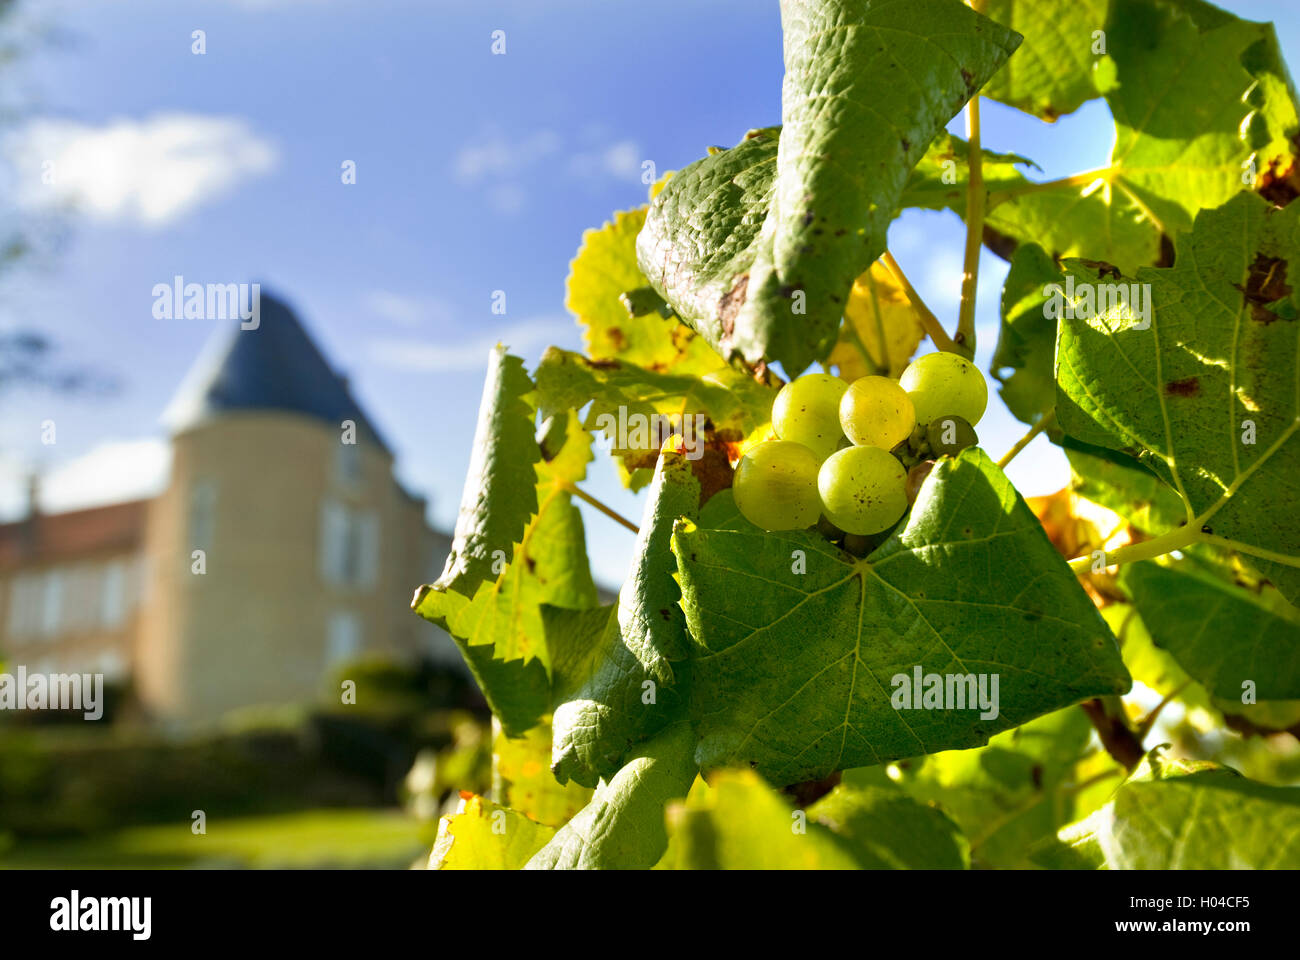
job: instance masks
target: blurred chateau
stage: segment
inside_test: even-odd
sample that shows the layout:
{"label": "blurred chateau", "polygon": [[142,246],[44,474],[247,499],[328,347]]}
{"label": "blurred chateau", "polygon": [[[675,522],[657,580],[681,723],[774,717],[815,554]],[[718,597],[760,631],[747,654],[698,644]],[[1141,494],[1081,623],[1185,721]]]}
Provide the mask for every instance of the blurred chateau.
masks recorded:
{"label": "blurred chateau", "polygon": [[146,715],[167,720],[206,721],[236,707],[310,700],[320,697],[332,666],[368,653],[411,662],[421,656],[456,665],[461,661],[448,637],[408,609],[415,586],[435,579],[451,543],[425,523],[425,501],[405,491],[393,476],[393,455],[287,305],[263,293],[260,327],[243,331],[235,321],[212,341],[185,380],[164,417],[172,438],[172,465],[168,487],[156,498],[52,515],[39,513],[35,485],[27,518],[0,527],[0,655],[9,671],[20,662],[31,672],[99,672],[110,682],[129,682]]}

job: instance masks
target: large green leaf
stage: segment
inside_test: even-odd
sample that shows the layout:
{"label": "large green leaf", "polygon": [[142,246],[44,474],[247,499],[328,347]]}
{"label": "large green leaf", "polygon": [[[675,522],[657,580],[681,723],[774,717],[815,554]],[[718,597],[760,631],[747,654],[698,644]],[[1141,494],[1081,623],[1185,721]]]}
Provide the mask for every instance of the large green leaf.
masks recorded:
{"label": "large green leaf", "polygon": [[665,318],[655,311],[632,317],[620,299],[623,294],[648,285],[636,261],[636,239],[645,221],[646,207],[614,213],[611,221],[585,232],[566,281],[566,305],[583,328],[586,351],[591,360],[619,360],[659,372],[702,373],[724,365],[724,361],[696,333],[673,317]]}
{"label": "large green leaf", "polygon": [[729,357],[736,351],[735,320],[755,256],[759,234],[771,200],[776,169],[779,128],[752,129],[736,147],[711,154],[676,172],[653,202],[635,246],[640,270],[676,312],[722,355]]}
{"label": "large green leaf", "polygon": [[669,800],[685,796],[697,774],[693,758],[695,736],[687,724],[676,724],[665,729],[634,752],[619,772],[598,786],[590,803],[556,834],[527,864],[526,869],[591,869],[610,868],[649,869],[662,857],[668,842],[663,813]]}
{"label": "large green leaf", "polygon": [[1169,529],[1187,518],[1185,507],[1177,493],[1137,460],[1118,452],[1083,444],[1070,436],[1064,439],[1065,452],[1071,468],[1071,489],[1081,497],[1113,511],[1138,530],[1148,534]]}
{"label": "large green leaf", "polygon": [[[1005,240],[1037,243],[1056,257],[1080,256],[1112,263],[1128,274],[1141,266],[1167,261],[1167,242],[1188,227],[1197,211],[1221,205],[1238,192],[1255,188],[1271,195],[1294,164],[1294,137],[1298,130],[1296,98],[1271,25],[1241,20],[1199,0],[1114,0],[1107,26],[1104,91],[1117,127],[1105,182],[1082,182],[1046,191],[1018,192],[989,211],[986,223]],[[1081,49],[1087,38],[1081,35],[1074,48]]]}
{"label": "large green leaf", "polygon": [[1300,788],[1269,786],[1245,778],[1229,769],[1205,765],[1184,774],[1156,763],[1149,762],[1117,790],[1113,802],[1076,826],[1062,831],[1062,840],[1086,852],[1090,847],[1101,855],[1107,868],[1155,870],[1188,869],[1295,869],[1300,867]]}
{"label": "large green leaf", "polygon": [[897,788],[877,786],[858,787],[840,786],[809,808],[809,816],[831,829],[863,869],[967,869],[970,861],[969,844],[955,823],[936,808],[918,802]]}
{"label": "large green leaf", "polygon": [[1054,406],[1055,398],[1054,358],[1056,335],[1056,320],[1045,315],[1043,289],[1061,280],[1061,274],[1053,259],[1036,243],[1021,245],[1014,253],[1004,286],[1001,303],[1002,322],[997,346],[991,364],[991,371],[1001,384],[1000,393],[1009,410],[1024,423],[1033,424]]}
{"label": "large green leaf", "polygon": [[[1300,206],[1276,210],[1254,195],[1241,194],[1220,208],[1200,213],[1192,233],[1181,238],[1174,268],[1139,270],[1135,280],[1151,292],[1149,321],[1115,315],[1061,318],[1057,350],[1058,420],[1067,433],[1083,441],[1136,457],[1176,490],[1186,507],[1189,543],[1199,541],[1241,552],[1294,603],[1300,593],[1300,455],[1300,367],[1297,363],[1297,296],[1284,279],[1300,248]],[[1072,260],[1066,267],[1077,283],[1090,285],[1132,282],[1105,268]]]}
{"label": "large green leaf", "polygon": [[[698,524],[682,521],[674,537],[688,626],[694,643],[691,712],[702,740],[697,759],[703,768],[752,765],[778,785],[823,777],[835,770],[985,743],[992,734],[1089,696],[1124,692],[1130,686],[1114,638],[1022,499],[986,454],[972,447],[955,460],[943,458],[929,476],[907,521],[864,560],[847,555],[813,532],[765,533],[742,520],[726,492],[710,500]],[[999,675],[998,716],[981,719],[979,709],[896,710],[890,703],[895,675],[911,676],[916,665],[926,674]]]}
{"label": "large green leaf", "polygon": [[[496,575],[479,579],[471,594],[458,589],[472,581],[469,573],[446,575],[434,584],[420,589],[413,604],[417,613],[448,630],[509,736],[521,736],[551,708],[551,662],[542,617],[542,605],[583,608],[596,606],[597,594],[588,563],[582,518],[567,489],[584,477],[592,440],[571,410],[561,417],[563,443],[548,461],[529,430],[522,444],[515,421],[533,410],[523,400],[506,423],[491,428],[474,455],[485,459],[484,473],[470,470],[464,501],[476,505],[471,513],[473,536],[465,541],[470,547],[448,559],[448,571],[461,564],[467,572],[484,572],[479,557],[486,555],[487,573]],[[517,483],[504,444],[521,442],[516,454],[532,476],[528,487],[505,486],[491,475],[497,469]],[[531,509],[518,526],[518,500]]]}
{"label": "large green leaf", "polygon": [[1119,187],[1107,184],[1100,187],[1089,185],[1070,190],[1027,193],[993,205],[986,215],[986,239],[997,238],[994,250],[1006,256],[1021,243],[1037,243],[1055,258],[1084,257],[1102,260],[1128,270],[1160,261],[1162,254],[1162,233],[1147,214]]}
{"label": "large green leaf", "polygon": [[1172,568],[1150,561],[1124,567],[1121,582],[1130,594],[1157,646],[1169,651],[1186,671],[1218,697],[1240,700],[1247,689],[1259,700],[1300,699],[1300,613],[1285,603],[1269,603],[1264,597],[1207,574],[1189,570],[1184,563]]}
{"label": "large green leaf", "polygon": [[519,358],[507,354],[500,344],[490,354],[473,447],[453,540],[444,571],[434,588],[469,595],[480,583],[495,576],[496,550],[507,550],[518,540],[529,517],[536,511],[534,464],[542,454],[533,436],[534,410],[528,397],[534,387]]}
{"label": "large green leaf", "polygon": [[616,772],[631,747],[667,724],[681,705],[681,691],[671,662],[684,660],[688,651],[678,585],[674,578],[676,563],[669,544],[674,524],[679,517],[696,517],[700,505],[700,484],[692,474],[690,462],[678,453],[662,453],[648,497],[633,556],[632,568],[620,592],[617,615],[606,620],[590,673],[584,684],[556,709],[554,717],[553,769],[560,781],[574,780],[590,786]]}
{"label": "large green leaf", "polygon": [[698,798],[693,794],[683,803],[674,804],[667,813],[673,833],[668,854],[659,869],[735,869],[766,870],[855,869],[859,866],[846,845],[806,812],[792,810],[789,803],[752,770],[725,770],[714,773],[708,786]]}
{"label": "large green leaf", "polygon": [[[932,142],[924,155],[911,172],[899,201],[900,208],[949,209],[961,216],[965,216],[969,179],[969,144],[961,138],[942,131]],[[981,174],[987,191],[1018,187],[1027,182],[1018,167],[1039,168],[1028,158],[1012,153],[998,153],[984,148],[981,152]]]}
{"label": "large green leaf", "polygon": [[529,730],[521,737],[508,737],[501,731],[494,737],[492,758],[494,791],[506,806],[538,822],[559,828],[590,801],[592,791],[575,783],[561,785],[550,770],[552,727],[544,722]]}
{"label": "large green leaf", "polygon": [[[751,361],[768,354],[794,374],[825,353],[824,345],[836,329],[852,282],[884,252],[886,232],[909,174],[941,129],[1000,67],[1019,43],[1020,36],[978,15],[957,0],[781,0],[786,70],[775,188],[736,320],[735,345]],[[799,314],[794,292],[804,293],[806,314]]]}
{"label": "large green leaf", "polygon": [[[1200,0],[1114,0],[1107,30],[1108,52],[1115,65],[1116,82],[1105,94],[1117,127],[1110,165],[1119,171],[1114,181],[1130,192],[1168,234],[1188,228],[1198,210],[1218,206],[1251,184],[1247,170],[1253,158],[1257,170],[1272,167],[1284,158],[1288,167],[1293,148],[1285,139],[1297,132],[1295,102],[1284,65],[1268,55],[1276,50],[1273,26],[1239,19]],[[1261,88],[1264,78],[1274,81]]]}
{"label": "large green leaf", "polygon": [[1083,103],[1099,95],[1094,79],[1094,67],[1098,58],[1093,49],[1096,39],[1094,33],[1105,27],[1110,0],[990,0],[982,10],[990,18],[1020,33],[1025,39],[1004,67],[996,73],[981,94],[1049,121],[1075,110]]}
{"label": "large green leaf", "polygon": [[[852,283],[883,251],[886,233],[911,170],[946,123],[1006,59],[1020,38],[954,0],[781,0],[786,72],[782,98],[783,132],[755,131],[738,146],[692,164],[673,177],[653,203],[637,247],[642,271],[673,308],[725,356],[738,353],[750,363],[776,359],[793,375],[829,351]],[[767,172],[775,159],[775,181]]]}
{"label": "large green leaf", "polygon": [[[993,737],[987,745],[976,749],[947,751],[899,766],[897,784],[907,795],[940,808],[955,820],[971,844],[971,860],[980,867],[1010,868],[1025,867],[1033,844],[1105,802],[1117,782],[1118,767],[1103,753],[1086,754],[1092,728],[1084,711],[1070,706]],[[1079,784],[1096,777],[1097,789],[1080,790]],[[846,782],[858,776],[856,771],[846,775]]]}

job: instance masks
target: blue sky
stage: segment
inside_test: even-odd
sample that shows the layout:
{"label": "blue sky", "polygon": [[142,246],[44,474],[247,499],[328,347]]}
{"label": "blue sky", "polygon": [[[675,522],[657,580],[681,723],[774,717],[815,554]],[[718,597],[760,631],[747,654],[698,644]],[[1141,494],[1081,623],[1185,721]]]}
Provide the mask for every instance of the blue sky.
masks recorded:
{"label": "blue sky", "polygon": [[[451,528],[468,460],[486,350],[501,338],[531,363],[549,343],[578,349],[579,330],[563,309],[564,277],[583,230],[645,200],[640,163],[651,159],[660,171],[684,166],[711,144],[731,145],[750,127],[779,122],[782,63],[777,0],[667,0],[654,4],[600,0],[477,0],[473,4],[423,0],[53,0],[27,8],[23,21],[58,30],[59,42],[30,44],[27,59],[8,70],[26,111],[0,130],[10,158],[11,214],[44,225],[53,200],[66,239],[0,280],[0,326],[36,324],[56,340],[63,363],[93,366],[120,383],[109,397],[63,397],[28,391],[0,395],[0,515],[21,511],[23,473],[36,465],[47,473],[47,508],[56,509],[151,494],[165,475],[164,408],[212,331],[213,322],[153,319],[151,289],[178,274],[199,283],[256,280],[288,298],[397,452],[399,477],[430,500],[433,522]],[[1112,142],[1108,111],[1100,100],[1050,126],[985,100],[984,144],[1032,156],[1048,179],[1104,165]],[[934,311],[952,327],[960,279],[962,226],[951,214],[913,212],[893,224],[889,245]],[[588,535],[597,579],[615,585],[625,573],[632,535],[589,510]],[[1008,472],[1026,494],[1051,492],[1068,479],[1063,458],[1042,438],[1023,452]],[[997,302],[1006,264],[987,254],[982,264],[978,332],[982,367],[996,342]],[[609,462],[600,460],[587,487],[622,513],[639,518],[640,500],[620,489]],[[980,428],[983,445],[997,456],[1024,431],[995,401]],[[1224,2],[1220,5],[1250,19],[1285,19],[1288,3]],[[1283,51],[1300,61],[1300,26],[1279,23]],[[507,55],[491,55],[491,33],[505,30]],[[506,291],[507,316],[492,315],[491,294]],[[40,423],[57,424],[57,443],[41,445]],[[341,163],[355,160],[357,184],[341,183]],[[39,182],[43,162],[54,160],[55,184]],[[196,29],[205,30],[206,54],[190,51]]]}

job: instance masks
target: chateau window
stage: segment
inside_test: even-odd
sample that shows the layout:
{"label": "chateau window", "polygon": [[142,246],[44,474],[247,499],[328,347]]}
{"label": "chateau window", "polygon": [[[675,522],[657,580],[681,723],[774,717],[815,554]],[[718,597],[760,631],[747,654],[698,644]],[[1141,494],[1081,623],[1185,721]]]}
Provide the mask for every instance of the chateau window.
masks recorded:
{"label": "chateau window", "polygon": [[355,658],[362,648],[362,626],[360,618],[354,613],[346,611],[335,611],[329,614],[327,622],[326,649],[326,662],[329,667]]}
{"label": "chateau window", "polygon": [[363,476],[361,450],[357,443],[340,443],[335,457],[335,474],[336,482],[345,489],[355,489],[362,485]]}
{"label": "chateau window", "polygon": [[39,633],[46,638],[51,638],[57,635],[62,627],[61,618],[64,602],[65,587],[63,570],[52,569],[46,572],[43,583]]}
{"label": "chateau window", "polygon": [[108,630],[120,627],[125,620],[128,604],[127,590],[128,586],[127,564],[121,560],[111,562],[104,568],[101,583],[99,618],[100,625]]}
{"label": "chateau window", "polygon": [[8,613],[7,632],[9,636],[14,638],[30,636],[37,632],[41,617],[42,597],[42,577],[37,574],[26,574],[15,577],[10,584],[10,599]]}
{"label": "chateau window", "polygon": [[215,522],[216,488],[214,481],[203,479],[195,483],[191,492],[189,507],[189,541],[187,555],[194,549],[211,550]]}
{"label": "chateau window", "polygon": [[380,530],[378,518],[373,511],[358,509],[333,500],[327,500],[322,504],[320,552],[319,557],[321,575],[326,582],[335,585],[370,589],[376,584],[378,577],[379,539]]}

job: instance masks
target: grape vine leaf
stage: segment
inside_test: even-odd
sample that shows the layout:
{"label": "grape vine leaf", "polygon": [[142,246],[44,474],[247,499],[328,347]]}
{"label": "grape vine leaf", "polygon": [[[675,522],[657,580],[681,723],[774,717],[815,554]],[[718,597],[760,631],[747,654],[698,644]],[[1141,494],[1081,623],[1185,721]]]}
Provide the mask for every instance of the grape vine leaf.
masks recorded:
{"label": "grape vine leaf", "polygon": [[[910,172],[946,123],[1009,57],[1021,38],[954,0],[881,0],[867,5],[851,0],[781,0],[786,70],[774,190],[743,292],[734,283],[730,291],[740,302],[734,339],[741,353],[752,361],[769,354],[794,375],[826,352],[821,346],[836,330],[851,283],[885,251],[885,235]],[[794,301],[795,290],[804,293],[806,314],[800,314]]]}
{"label": "grape vine leaf", "polygon": [[828,827],[850,852],[859,866],[865,869],[967,869],[970,864],[969,844],[955,823],[935,807],[920,803],[897,788],[880,786],[852,787],[840,785],[808,808],[809,817]]}
{"label": "grape vine leaf", "polygon": [[[900,208],[949,209],[961,216],[965,216],[969,178],[969,143],[959,137],[942,131],[931,143],[925,154],[910,174],[899,201]],[[1027,182],[1019,167],[1041,169],[1031,160],[1015,153],[1000,153],[983,148],[981,152],[981,174],[987,191],[1019,187]]]}
{"label": "grape vine leaf", "polygon": [[[885,234],[909,174],[943,126],[1008,57],[1020,38],[954,0],[882,0],[868,5],[846,0],[781,0],[786,72],[782,95],[783,131],[755,130],[734,149],[700,160],[677,173],[652,204],[636,249],[642,270],[663,297],[725,357],[737,353],[751,364],[776,359],[792,376],[829,351],[851,284],[884,250]],[[775,180],[765,169],[775,162]]]}
{"label": "grape vine leaf", "polygon": [[1111,267],[1068,261],[1067,272],[1091,291],[1135,281],[1149,294],[1149,319],[1125,318],[1115,309],[1098,316],[1060,318],[1057,349],[1058,421],[1067,433],[1081,441],[1135,457],[1176,490],[1186,507],[1190,538],[1241,552],[1294,603],[1300,598],[1300,525],[1294,520],[1300,507],[1300,376],[1297,295],[1286,282],[1288,268],[1300,253],[1300,205],[1277,210],[1253,194],[1239,194],[1222,207],[1201,212],[1191,233],[1180,238],[1176,265],[1166,269],[1141,268],[1134,279],[1116,275]]}
{"label": "grape vine leaf", "polygon": [[543,723],[530,729],[521,738],[509,737],[501,730],[493,740],[493,765],[494,777],[501,790],[499,797],[507,807],[540,823],[557,828],[565,823],[590,801],[592,791],[575,783],[560,784],[550,770],[552,731],[551,724]]}
{"label": "grape vine leaf", "polygon": [[571,264],[566,283],[566,306],[582,327],[587,356],[596,361],[618,360],[659,372],[702,373],[724,366],[724,362],[699,335],[676,319],[645,311],[633,317],[621,299],[624,293],[646,287],[648,282],[636,263],[636,239],[645,221],[646,206],[632,210],[614,212],[612,220],[584,232],[580,247]]}
{"label": "grape vine leaf", "polygon": [[[669,805],[666,815],[671,828],[670,851],[658,868],[689,870],[743,869],[766,870],[856,869],[860,866],[846,845],[825,826],[814,821],[805,823],[806,832],[795,833],[795,813],[788,802],[752,770],[719,770],[713,774],[703,795]],[[804,817],[812,821],[811,810]]]}
{"label": "grape vine leaf", "polygon": [[549,709],[551,701],[550,662],[541,614],[541,604],[580,608],[596,606],[597,594],[588,563],[581,515],[572,501],[567,487],[584,477],[590,457],[591,436],[581,429],[576,413],[567,410],[560,419],[562,444],[547,460],[533,435],[532,385],[518,360],[499,348],[493,353],[459,519],[445,572],[437,582],[419,589],[412,605],[418,614],[446,629],[456,643],[494,711],[510,735],[523,735]]}
{"label": "grape vine leaf", "polygon": [[1095,856],[1085,855],[1089,847],[1100,854],[1107,869],[1294,869],[1300,866],[1300,788],[1271,786],[1250,780],[1228,768],[1204,764],[1186,771],[1148,756],[1138,771],[1117,789],[1113,801],[1084,821],[1062,831],[1061,840],[1083,850],[1086,865],[1095,865]]}
{"label": "grape vine leaf", "polygon": [[1119,188],[1095,182],[1077,189],[1025,193],[1001,202],[992,197],[986,219],[985,240],[996,239],[989,247],[1006,258],[1022,243],[1038,243],[1054,257],[1087,257],[1112,263],[1126,271],[1162,261],[1167,241],[1148,215]]}
{"label": "grape vine leaf", "polygon": [[1054,260],[1036,243],[1028,243],[1018,247],[1013,255],[1002,293],[1000,334],[990,369],[1000,384],[1000,395],[1010,411],[1024,423],[1033,425],[1053,406],[1055,399],[1054,355],[1056,336],[1056,321],[1045,313],[1043,307],[1047,297],[1043,292],[1049,285],[1060,283],[1062,275]]}
{"label": "grape vine leaf", "polygon": [[1083,103],[1100,95],[1094,79],[1095,47],[1106,23],[1111,0],[991,0],[982,10],[987,16],[1021,34],[1025,39],[1004,67],[995,74],[982,91],[983,95],[1050,122],[1077,109]]}
{"label": "grape vine leaf", "polygon": [[555,835],[555,828],[534,821],[519,812],[472,794],[462,794],[458,813],[440,818],[438,833],[429,861],[429,869],[472,870],[502,869],[507,870],[519,869]]}
{"label": "grape vine leaf", "polygon": [[754,262],[759,233],[773,193],[780,128],[751,129],[735,148],[714,153],[689,165],[675,175],[654,200],[636,242],[637,262],[654,289],[719,353],[727,358],[734,352],[735,316],[743,290],[732,291]]}
{"label": "grape vine leaf", "polygon": [[[743,521],[726,491],[709,500],[698,523],[681,521],[673,538],[688,626],[693,643],[691,713],[702,740],[696,757],[702,768],[750,765],[777,785],[825,777],[835,770],[985,743],[992,734],[1089,696],[1123,693],[1130,684],[1111,633],[1025,503],[985,453],[973,447],[956,459],[942,458],[930,474],[907,521],[864,560],[849,556],[813,532],[766,533]],[[927,674],[998,675],[1000,706],[995,718],[970,709],[895,710],[891,703],[891,681],[898,674],[910,677],[917,665]]]}
{"label": "grape vine leaf", "polygon": [[556,412],[589,406],[584,422],[589,430],[598,431],[620,463],[624,483],[635,490],[648,482],[670,423],[682,434],[683,417],[692,418],[690,442],[702,449],[711,439],[721,443],[737,443],[768,422],[775,391],[744,373],[724,367],[701,376],[647,370],[623,361],[594,361],[576,353],[550,346],[535,371],[539,401],[544,417]]}
{"label": "grape vine leaf", "polygon": [[[1121,582],[1133,599],[1156,645],[1170,652],[1184,670],[1218,697],[1240,699],[1247,688],[1260,700],[1300,699],[1300,612],[1283,603],[1270,604],[1252,592],[1209,575],[1188,569],[1184,563],[1172,568],[1148,560],[1121,568]],[[1250,638],[1248,642],[1232,642],[1232,638]]]}
{"label": "grape vine leaf", "polygon": [[1167,233],[1185,230],[1199,210],[1221,205],[1248,185],[1250,171],[1291,164],[1294,147],[1287,140],[1298,129],[1295,97],[1286,69],[1277,55],[1273,25],[1243,20],[1201,1],[1174,3],[1164,0],[1114,0],[1106,35],[1108,54],[1115,64],[1116,83],[1105,94],[1117,127],[1110,165],[1119,171],[1115,182],[1122,185]]}
{"label": "grape vine leaf", "polygon": [[663,856],[668,841],[663,812],[668,801],[685,796],[697,774],[693,758],[695,735],[687,724],[678,723],[663,730],[632,753],[624,766],[607,782],[600,782],[591,801],[527,862],[525,869],[649,869]]}
{"label": "grape vine leaf", "polygon": [[1148,535],[1172,528],[1186,519],[1186,508],[1176,492],[1136,459],[1117,452],[1087,445],[1069,436],[1063,438],[1063,445],[1071,470],[1071,488],[1076,494],[1117,514],[1138,530]]}
{"label": "grape vine leaf", "polygon": [[1157,646],[1136,608],[1129,604],[1112,604],[1101,612],[1120,640],[1122,656],[1135,681],[1142,683],[1164,697],[1177,700],[1187,708],[1205,712],[1215,725],[1245,726],[1251,732],[1286,730],[1300,723],[1300,700],[1260,700],[1244,704],[1239,689],[1229,698],[1217,698],[1185,671],[1169,651]]}
{"label": "grape vine leaf", "polygon": [[1003,203],[994,191],[986,223],[995,233],[1013,242],[1035,241],[1057,258],[1076,256],[1107,261],[1129,274],[1140,266],[1168,262],[1167,242],[1190,225],[1196,212],[1223,204],[1234,194],[1254,188],[1283,203],[1294,195],[1295,146],[1292,140],[1299,127],[1295,92],[1278,50],[1272,25],[1243,20],[1198,0],[1114,0],[1106,28],[1105,95],[1117,128],[1107,175],[1091,182],[1011,196]]}
{"label": "grape vine leaf", "polygon": [[469,594],[483,581],[495,576],[493,552],[517,541],[536,505],[534,464],[542,455],[533,435],[533,409],[527,396],[534,389],[520,358],[509,355],[503,346],[497,345],[490,354],[471,458],[450,551],[443,573],[434,588]]}
{"label": "grape vine leaf", "polygon": [[869,375],[883,374],[895,378],[900,376],[924,336],[924,332],[918,312],[899,284],[881,262],[877,261],[855,281],[849,295],[838,339],[825,363],[836,367],[838,375],[850,381]]}
{"label": "grape vine leaf", "polygon": [[[921,802],[935,805],[953,819],[970,842],[970,861],[983,868],[1024,868],[1033,845],[1042,838],[1055,836],[1057,829],[1088,813],[1107,800],[1117,781],[1100,779],[1100,792],[1070,789],[1093,775],[1084,758],[1092,729],[1084,711],[1070,706],[994,736],[985,747],[941,752],[899,766],[897,785],[903,792]],[[856,771],[844,774],[846,783],[857,777]],[[1111,773],[1119,769],[1110,761]]]}
{"label": "grape vine leaf", "polygon": [[554,715],[553,768],[561,783],[571,779],[589,786],[616,773],[629,750],[673,719],[681,704],[680,683],[673,662],[684,660],[688,653],[684,618],[679,604],[680,590],[674,578],[676,563],[669,544],[676,518],[697,516],[701,489],[688,460],[680,453],[666,452],[660,456],[635,545],[631,570],[620,592],[616,616],[607,618],[596,646],[595,661],[583,685],[557,707]]}

